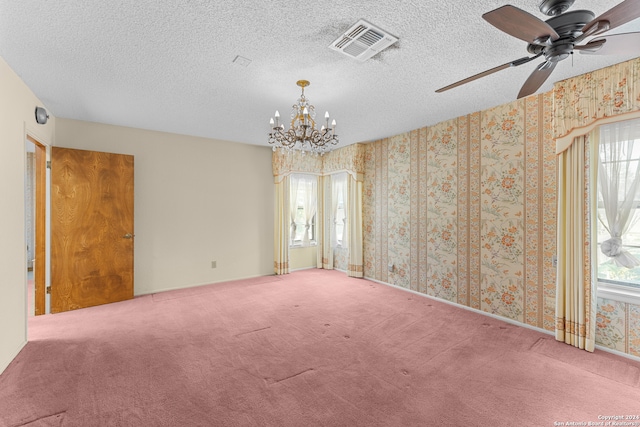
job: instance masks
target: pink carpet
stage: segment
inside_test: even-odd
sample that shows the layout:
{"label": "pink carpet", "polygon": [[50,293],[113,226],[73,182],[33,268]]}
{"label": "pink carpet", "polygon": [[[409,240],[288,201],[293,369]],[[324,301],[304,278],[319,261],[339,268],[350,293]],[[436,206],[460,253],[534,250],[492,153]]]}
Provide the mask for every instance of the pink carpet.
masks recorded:
{"label": "pink carpet", "polygon": [[336,271],[308,270],[288,275],[225,283],[135,298],[121,303],[29,319],[30,342],[0,377],[0,426],[553,426],[555,422],[597,422],[600,416],[640,414],[640,363],[599,351],[589,354],[555,341],[553,337],[369,281],[349,278]]}

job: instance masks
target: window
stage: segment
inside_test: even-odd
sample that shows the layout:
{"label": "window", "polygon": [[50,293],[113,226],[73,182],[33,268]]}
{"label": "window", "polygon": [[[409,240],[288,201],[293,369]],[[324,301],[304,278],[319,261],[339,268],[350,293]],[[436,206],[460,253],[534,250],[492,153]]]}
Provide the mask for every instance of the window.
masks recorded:
{"label": "window", "polygon": [[613,290],[640,296],[640,120],[631,120],[600,126],[600,132],[598,173],[597,228],[597,239],[598,249],[597,270],[598,280],[603,286],[605,293]]}
{"label": "window", "polygon": [[290,196],[291,234],[291,246],[308,246],[316,243],[316,222],[317,200],[317,177],[312,175],[305,175],[297,174],[291,176]]}
{"label": "window", "polygon": [[342,173],[340,174],[332,175],[331,184],[332,184],[333,230],[333,246],[346,247],[346,215],[347,209],[346,205],[347,193],[346,187],[347,179],[347,173]]}

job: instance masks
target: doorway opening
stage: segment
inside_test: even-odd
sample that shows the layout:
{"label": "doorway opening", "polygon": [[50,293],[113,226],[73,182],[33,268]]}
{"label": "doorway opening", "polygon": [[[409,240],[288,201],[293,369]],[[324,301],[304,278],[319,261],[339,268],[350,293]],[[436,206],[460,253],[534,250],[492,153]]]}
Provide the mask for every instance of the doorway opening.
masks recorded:
{"label": "doorway opening", "polygon": [[46,146],[27,135],[26,146],[25,207],[25,231],[27,247],[27,290],[28,316],[46,314],[46,286],[45,282],[46,264]]}

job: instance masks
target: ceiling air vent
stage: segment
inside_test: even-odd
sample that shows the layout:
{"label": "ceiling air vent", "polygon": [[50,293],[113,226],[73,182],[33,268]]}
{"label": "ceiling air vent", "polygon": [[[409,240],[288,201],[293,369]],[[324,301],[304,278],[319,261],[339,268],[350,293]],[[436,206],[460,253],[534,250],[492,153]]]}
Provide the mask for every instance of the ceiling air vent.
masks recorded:
{"label": "ceiling air vent", "polygon": [[331,44],[330,48],[360,61],[365,61],[396,42],[398,38],[375,26],[364,20],[360,20],[351,27],[342,35]]}

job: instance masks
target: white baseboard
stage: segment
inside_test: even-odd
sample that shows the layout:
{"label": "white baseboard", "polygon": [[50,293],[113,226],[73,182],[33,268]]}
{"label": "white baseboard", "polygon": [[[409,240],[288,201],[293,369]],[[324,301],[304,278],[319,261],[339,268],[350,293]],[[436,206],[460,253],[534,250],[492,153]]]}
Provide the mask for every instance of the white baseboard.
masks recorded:
{"label": "white baseboard", "polygon": [[152,295],[158,293],[170,291],[180,290],[215,284],[255,278],[260,277],[275,276],[274,272],[269,274],[262,274],[247,276],[236,278],[224,280],[204,282],[200,283],[187,284],[179,286],[172,287],[159,289],[151,291],[147,291],[139,293],[134,293],[134,297],[138,297],[146,295]]}
{"label": "white baseboard", "polygon": [[303,267],[294,269],[290,269],[290,273],[298,271],[308,270],[311,269],[315,269],[319,267],[311,266],[309,267]]}

